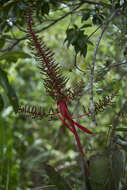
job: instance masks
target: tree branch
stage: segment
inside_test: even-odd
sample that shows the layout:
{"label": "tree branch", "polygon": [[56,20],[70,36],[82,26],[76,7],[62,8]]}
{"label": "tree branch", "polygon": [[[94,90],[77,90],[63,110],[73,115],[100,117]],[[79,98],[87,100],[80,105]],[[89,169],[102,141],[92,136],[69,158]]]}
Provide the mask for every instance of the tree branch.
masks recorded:
{"label": "tree branch", "polygon": [[103,25],[104,24],[100,24],[88,37],[87,40],[88,40],[100,29]]}
{"label": "tree branch", "polygon": [[91,1],[85,0],[80,0],[84,3],[85,3],[93,5],[105,6],[110,8],[113,7],[109,4],[102,2],[98,1],[100,2]]}
{"label": "tree branch", "polygon": [[96,45],[93,55],[91,67],[90,83],[90,106],[92,120],[95,122],[96,126],[97,124],[95,116],[94,109],[93,94],[93,86],[94,76],[94,72],[96,57],[100,42],[104,33],[107,28],[109,24],[114,18],[119,10],[120,9],[116,9],[111,16],[107,21],[107,22],[104,23],[102,27],[102,30],[100,34],[96,43]]}
{"label": "tree branch", "polygon": [[126,61],[122,63],[118,63],[114,64],[108,66],[108,71],[113,68],[116,67],[118,67],[125,64],[126,65],[127,65],[127,61]]}
{"label": "tree branch", "polygon": [[16,40],[10,47],[0,50],[0,52],[7,52],[11,50],[21,41],[25,40],[27,37],[27,35],[23,36],[23,37]]}
{"label": "tree branch", "polygon": [[[81,7],[83,3],[79,3],[81,4],[77,4],[79,5],[75,7],[72,11],[68,12],[62,16],[58,18],[48,25],[44,27],[39,30],[38,30],[34,32],[39,33],[49,28],[54,25],[58,22],[60,21],[66,17],[71,14],[80,7]],[[21,38],[17,39],[10,47],[3,49],[0,50],[0,52],[6,52],[11,50],[20,42],[26,39],[27,39],[27,34],[25,35]]]}

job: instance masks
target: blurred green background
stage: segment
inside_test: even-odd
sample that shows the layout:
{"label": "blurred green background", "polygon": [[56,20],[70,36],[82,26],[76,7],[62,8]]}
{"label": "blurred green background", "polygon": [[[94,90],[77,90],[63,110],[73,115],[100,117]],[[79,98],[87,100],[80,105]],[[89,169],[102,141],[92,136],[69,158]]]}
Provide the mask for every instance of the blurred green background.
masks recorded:
{"label": "blurred green background", "polygon": [[[38,69],[38,64],[35,60],[32,52],[30,49],[26,35],[27,28],[26,25],[26,8],[29,1],[13,0],[8,1],[0,1],[0,96],[0,190],[7,190],[56,189],[55,185],[50,182],[45,167],[48,164],[55,168],[62,174],[75,190],[81,189],[82,183],[82,178],[81,165],[79,161],[79,156],[74,137],[65,127],[63,130],[61,121],[56,117],[52,119],[47,117],[42,120],[38,120],[26,117],[17,113],[19,104],[25,104],[42,106],[48,112],[51,107],[57,109],[56,103],[47,95],[43,85],[43,81]],[[104,111],[96,115],[97,127],[90,117],[83,117],[77,120],[85,127],[93,131],[93,135],[88,135],[83,132],[78,130],[82,145],[87,157],[105,148],[110,138],[110,133],[112,126],[116,126],[115,136],[116,142],[123,142],[119,146],[126,155],[127,127],[127,36],[127,25],[126,12],[127,8],[126,1],[114,1],[114,5],[110,0],[104,0],[99,4],[97,0],[92,3],[88,3],[80,1],[60,1],[52,0],[48,1],[34,1],[35,10],[34,15],[35,28],[38,32],[38,35],[43,38],[46,44],[55,54],[56,61],[61,65],[64,75],[69,78],[68,87],[72,86],[78,81],[83,81],[85,85],[81,95],[75,100],[69,103],[69,108],[72,116],[83,114],[83,106],[89,107],[89,95],[90,73],[92,58],[96,43],[102,27],[103,23],[110,18],[111,14],[118,8],[121,10],[108,26],[102,38],[96,58],[95,69],[95,77],[93,89],[94,91],[94,101],[97,102],[105,96],[109,96],[117,90],[119,95],[115,97],[111,106],[107,106]],[[121,184],[121,190],[127,184],[126,180],[127,176],[125,167],[125,175]],[[77,60],[75,66],[75,56],[77,52]],[[98,29],[92,36],[91,34],[98,28]],[[91,35],[88,42],[86,39]]]}

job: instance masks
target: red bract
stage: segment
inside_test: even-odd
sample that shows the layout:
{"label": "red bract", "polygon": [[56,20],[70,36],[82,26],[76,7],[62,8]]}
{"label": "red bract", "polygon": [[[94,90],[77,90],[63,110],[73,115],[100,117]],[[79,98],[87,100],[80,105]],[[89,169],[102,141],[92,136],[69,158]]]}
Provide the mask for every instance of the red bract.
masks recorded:
{"label": "red bract", "polygon": [[[80,152],[84,157],[84,154],[82,146],[80,142],[80,140],[77,132],[75,126],[76,126],[82,130],[89,134],[92,134],[92,132],[87,129],[74,121],[72,119],[69,112],[66,101],[62,100],[58,100],[57,104],[59,107],[61,115],[63,116],[65,120],[63,120],[59,114],[57,114],[59,118],[68,129],[69,127],[69,129],[75,136],[76,141]],[[90,176],[90,174],[87,166],[85,166],[85,169],[87,176]],[[70,123],[71,127],[64,121],[66,120]]]}
{"label": "red bract", "polygon": [[57,103],[57,104],[59,107],[61,115],[65,118],[64,119],[68,120],[70,122],[71,120],[71,124],[72,123],[85,132],[89,134],[92,134],[92,132],[84,127],[73,120],[72,119],[69,112],[67,105],[67,103],[65,101],[61,100],[60,99]]}
{"label": "red bract", "polygon": [[72,119],[69,112],[66,101],[62,100],[58,100],[57,104],[59,108],[61,114],[64,118],[66,120],[70,123],[71,127],[61,118],[59,114],[58,115],[58,116],[63,123],[68,129],[69,127],[69,129],[75,136],[77,143],[78,146],[81,153],[83,154],[83,150],[81,145],[79,137],[75,127],[76,126],[82,130],[89,134],[92,134],[92,132],[87,129],[76,122],[72,120]]}

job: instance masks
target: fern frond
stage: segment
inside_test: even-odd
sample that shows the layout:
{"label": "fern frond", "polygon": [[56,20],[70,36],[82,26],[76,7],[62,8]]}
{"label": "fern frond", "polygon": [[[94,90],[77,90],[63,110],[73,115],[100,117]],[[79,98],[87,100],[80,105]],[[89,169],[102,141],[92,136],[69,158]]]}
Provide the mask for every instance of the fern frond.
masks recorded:
{"label": "fern frond", "polygon": [[54,53],[48,48],[46,46],[38,36],[33,29],[34,24],[31,15],[31,10],[29,10],[27,16],[28,20],[27,24],[28,28],[28,34],[31,44],[31,49],[32,49],[36,51],[35,56],[36,60],[39,61],[40,65],[38,66],[40,70],[40,73],[43,75],[44,85],[48,94],[53,98],[58,100],[59,98],[59,97],[64,99],[68,98],[65,96],[67,96],[65,88],[68,79],[62,76],[62,70],[58,63],[55,62],[54,57]]}

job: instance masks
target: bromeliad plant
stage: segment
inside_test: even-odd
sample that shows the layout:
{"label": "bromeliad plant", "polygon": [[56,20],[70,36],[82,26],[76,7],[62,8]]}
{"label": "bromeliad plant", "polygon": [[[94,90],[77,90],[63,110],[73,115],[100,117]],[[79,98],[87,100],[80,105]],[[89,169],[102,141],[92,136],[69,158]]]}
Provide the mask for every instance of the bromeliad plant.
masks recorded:
{"label": "bromeliad plant", "polygon": [[[89,134],[92,134],[92,132],[79,124],[72,119],[68,109],[67,103],[77,95],[77,92],[75,92],[71,90],[66,88],[66,84],[68,80],[68,79],[63,76],[59,64],[56,63],[53,56],[54,54],[46,46],[33,30],[34,21],[32,20],[31,11],[29,8],[27,15],[27,18],[28,34],[31,46],[35,51],[35,56],[36,60],[40,63],[39,68],[43,77],[44,85],[49,96],[51,96],[56,102],[59,109],[59,113],[57,113],[58,118],[63,122],[64,126],[66,126],[75,136],[78,147],[81,154],[84,154],[83,151],[78,134],[75,127],[76,126],[85,132]],[[39,115],[40,117],[43,116],[48,116],[43,113],[40,112],[42,111],[38,111],[37,112],[36,107],[32,107],[32,109],[29,108],[31,107],[21,107],[20,106],[19,111],[35,116],[35,117]],[[66,119],[70,124],[70,125],[65,121]]]}
{"label": "bromeliad plant", "polygon": [[[33,28],[34,24],[32,17],[32,12],[30,8],[27,12],[27,19],[28,35],[30,43],[32,50],[34,50],[35,57],[39,64],[40,73],[42,74],[43,78],[44,85],[47,93],[50,96],[56,101],[58,109],[58,112],[53,113],[51,114],[46,114],[41,108],[39,109],[35,106],[32,107],[28,106],[21,106],[20,105],[19,110],[21,113],[25,113],[26,115],[30,115],[34,117],[38,117],[41,118],[45,116],[46,118],[48,115],[52,116],[55,115],[62,121],[63,125],[67,127],[74,135],[77,143],[77,145],[82,156],[84,156],[83,150],[76,128],[77,127],[88,134],[92,134],[92,132],[81,125],[75,121],[74,120],[71,116],[69,112],[68,106],[68,102],[75,99],[81,90],[82,86],[82,84],[76,85],[80,88],[75,88],[74,90],[66,87],[66,86],[68,79],[63,76],[62,73],[61,69],[58,63],[56,63],[54,59],[54,55],[50,49],[46,47],[45,43],[40,39],[36,33]],[[114,93],[111,97],[112,98],[107,98],[103,101],[100,102],[100,104],[96,104],[95,109],[96,114],[101,108],[101,111],[111,102],[115,95]],[[89,112],[85,112],[84,115],[90,116],[90,110]],[[86,165],[85,168],[88,175],[88,169]]]}

